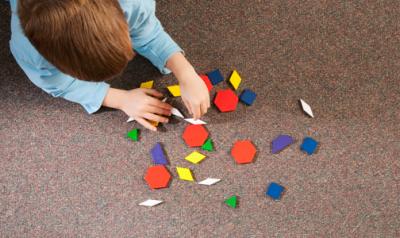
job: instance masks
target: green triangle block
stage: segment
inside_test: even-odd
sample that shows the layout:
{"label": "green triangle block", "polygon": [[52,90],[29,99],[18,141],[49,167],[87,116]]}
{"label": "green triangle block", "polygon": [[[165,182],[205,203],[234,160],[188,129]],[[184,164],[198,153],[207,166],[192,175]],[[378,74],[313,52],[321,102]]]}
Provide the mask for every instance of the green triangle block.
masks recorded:
{"label": "green triangle block", "polygon": [[133,130],[128,132],[127,135],[127,137],[133,140],[134,141],[138,141],[138,137],[139,131],[138,129],[133,129]]}
{"label": "green triangle block", "polygon": [[237,204],[237,196],[232,196],[224,201],[225,203],[226,204],[231,207],[234,208],[236,208]]}
{"label": "green triangle block", "polygon": [[207,139],[205,143],[203,144],[201,148],[206,151],[212,151],[214,150],[213,145],[213,143],[211,139],[209,139],[211,138]]}

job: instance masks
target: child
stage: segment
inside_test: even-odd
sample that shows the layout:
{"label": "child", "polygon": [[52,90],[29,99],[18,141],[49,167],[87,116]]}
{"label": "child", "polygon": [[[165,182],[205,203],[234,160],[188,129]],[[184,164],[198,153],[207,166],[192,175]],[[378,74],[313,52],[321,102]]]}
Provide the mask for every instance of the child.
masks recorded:
{"label": "child", "polygon": [[94,113],[102,106],[119,109],[147,128],[155,131],[156,127],[150,124],[148,120],[162,122],[168,122],[167,116],[171,115],[171,106],[161,101],[162,94],[152,89],[143,89],[123,90],[112,88],[104,82],[122,73],[128,62],[134,57],[136,52],[147,58],[164,74],[173,72],[179,82],[181,90],[181,97],[189,112],[197,119],[207,112],[210,105],[209,93],[205,84],[197,74],[192,66],[185,58],[180,48],[163,29],[155,14],[155,0],[11,0],[12,18],[11,22],[12,34],[10,42],[11,52],[22,69],[34,84],[55,97],[61,97],[67,100],[81,104],[88,113]]}

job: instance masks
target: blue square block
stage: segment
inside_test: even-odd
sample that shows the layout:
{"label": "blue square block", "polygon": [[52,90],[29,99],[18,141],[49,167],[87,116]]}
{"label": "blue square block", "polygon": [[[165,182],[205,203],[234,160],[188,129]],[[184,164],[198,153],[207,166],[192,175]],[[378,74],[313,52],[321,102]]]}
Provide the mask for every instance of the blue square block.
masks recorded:
{"label": "blue square block", "polygon": [[252,105],[255,100],[257,95],[252,90],[246,89],[241,93],[239,100],[240,98],[240,102],[241,101],[247,105]]}
{"label": "blue square block", "polygon": [[310,137],[305,137],[307,138],[304,138],[302,143],[300,147],[301,150],[306,152],[308,155],[312,155],[315,151],[317,149],[318,143],[318,142],[314,140],[314,139]]}
{"label": "blue square block", "polygon": [[219,69],[217,69],[208,73],[207,74],[207,75],[210,80],[213,86],[214,85],[215,85],[225,80],[224,79],[224,78],[221,73]]}
{"label": "blue square block", "polygon": [[267,189],[266,195],[271,197],[271,198],[275,200],[279,200],[281,197],[285,189],[284,187],[276,183],[272,182],[273,183],[270,183]]}
{"label": "blue square block", "polygon": [[168,163],[168,161],[166,157],[162,147],[160,143],[156,143],[156,145],[152,148],[150,152],[152,157],[153,163],[156,164],[167,165]]}

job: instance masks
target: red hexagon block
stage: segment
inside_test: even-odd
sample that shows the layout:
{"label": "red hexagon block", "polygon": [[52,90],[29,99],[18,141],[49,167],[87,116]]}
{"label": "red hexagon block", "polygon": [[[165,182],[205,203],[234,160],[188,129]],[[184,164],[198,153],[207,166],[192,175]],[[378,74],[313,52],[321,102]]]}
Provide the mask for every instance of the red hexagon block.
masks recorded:
{"label": "red hexagon block", "polygon": [[157,165],[157,166],[153,166],[149,167],[146,173],[144,178],[148,184],[150,188],[155,189],[164,188],[168,187],[169,182],[171,178],[171,176],[169,172],[164,165]]}
{"label": "red hexagon block", "polygon": [[238,164],[242,164],[251,163],[253,160],[255,156],[256,152],[256,148],[250,140],[244,140],[242,141],[236,141],[231,151],[231,154],[235,160]]}
{"label": "red hexagon block", "polygon": [[190,147],[195,147],[202,146],[208,137],[208,132],[204,126],[202,125],[188,125],[185,129],[182,136],[186,144]]}
{"label": "red hexagon block", "polygon": [[199,74],[201,75],[199,75],[206,85],[208,89],[209,92],[212,90],[213,86],[207,75]]}
{"label": "red hexagon block", "polygon": [[215,98],[214,102],[218,109],[222,112],[228,112],[236,110],[236,107],[238,103],[238,97],[235,93],[235,92],[229,89],[225,89],[227,90],[222,90],[218,92]]}

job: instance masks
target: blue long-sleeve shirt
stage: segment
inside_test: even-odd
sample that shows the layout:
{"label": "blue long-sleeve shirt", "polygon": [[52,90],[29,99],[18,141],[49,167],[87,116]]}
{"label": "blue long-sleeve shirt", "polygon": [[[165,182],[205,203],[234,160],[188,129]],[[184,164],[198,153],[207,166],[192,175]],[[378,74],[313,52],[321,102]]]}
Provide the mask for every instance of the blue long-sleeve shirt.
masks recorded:
{"label": "blue long-sleeve shirt", "polygon": [[[83,81],[63,73],[45,59],[34,47],[26,37],[22,31],[17,13],[17,4],[18,0],[10,0],[12,13],[10,49],[16,61],[31,81],[46,92],[55,97],[60,97],[72,102],[78,103],[83,106],[88,113],[94,113],[100,108],[109,88],[109,84],[102,82],[93,82]],[[135,51],[150,60],[163,74],[171,73],[165,66],[167,61],[171,55],[182,50],[171,38],[164,30],[160,22],[155,15],[155,0],[118,0],[128,23],[132,43]]]}

